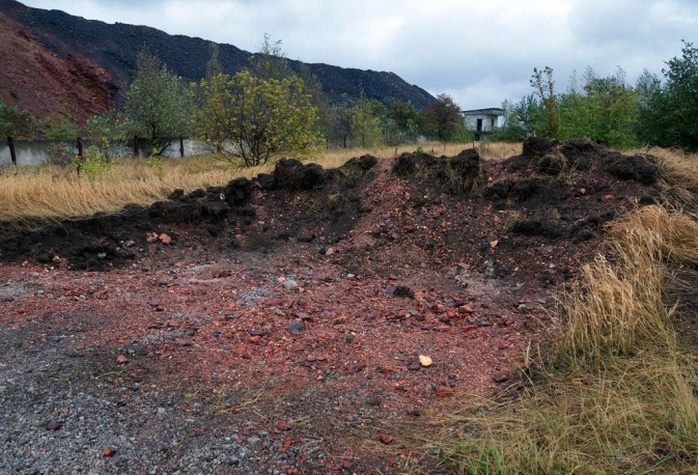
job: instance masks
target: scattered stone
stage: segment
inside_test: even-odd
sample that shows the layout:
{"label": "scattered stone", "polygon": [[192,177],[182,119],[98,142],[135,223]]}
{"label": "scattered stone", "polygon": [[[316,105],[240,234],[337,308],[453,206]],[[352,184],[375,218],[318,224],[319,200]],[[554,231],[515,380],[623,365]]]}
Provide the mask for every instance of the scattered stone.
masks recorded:
{"label": "scattered stone", "polygon": [[473,312],[473,308],[466,304],[459,307],[459,311],[463,313],[470,314],[474,313]]}
{"label": "scattered stone", "polygon": [[151,232],[146,234],[146,241],[151,244],[158,242],[159,238],[159,236],[157,233]]}
{"label": "scattered stone", "polygon": [[282,282],[282,284],[286,290],[291,291],[296,291],[300,288],[298,284],[295,280],[291,279],[287,279]]}
{"label": "scattered stone", "polygon": [[495,383],[503,383],[509,380],[510,378],[509,374],[503,373],[498,373],[493,376],[492,379]]}
{"label": "scattered stone", "polygon": [[275,426],[277,430],[284,431],[288,431],[292,429],[292,425],[287,421],[284,419],[278,419],[276,422]]}
{"label": "scattered stone", "polygon": [[446,397],[451,396],[454,392],[454,391],[451,387],[441,385],[437,387],[436,392],[436,396],[439,397]]}
{"label": "scattered stone", "polygon": [[167,234],[165,233],[163,233],[158,236],[158,240],[163,244],[169,244],[172,242],[172,238]]}
{"label": "scattered stone", "polygon": [[297,321],[293,321],[295,322],[292,322],[288,329],[289,333],[294,334],[303,331],[307,330],[306,329],[305,325],[301,322]]}
{"label": "scattered stone", "polygon": [[308,321],[312,320],[311,316],[308,313],[304,312],[298,312],[297,314],[296,312],[296,317],[302,321]]}
{"label": "scattered stone", "polygon": [[381,405],[382,399],[378,394],[373,394],[368,397],[366,401],[367,404],[376,407]]}
{"label": "scattered stone", "polygon": [[56,431],[62,428],[63,424],[60,422],[56,420],[51,420],[45,425],[46,429],[52,431]]}
{"label": "scattered stone", "polygon": [[422,368],[423,367],[428,367],[432,366],[433,362],[432,358],[429,356],[420,354],[419,357],[419,362]]}
{"label": "scattered stone", "polygon": [[251,355],[250,350],[247,345],[243,343],[240,343],[235,346],[235,353],[240,357],[244,359],[250,359]]}
{"label": "scattered stone", "polygon": [[129,361],[129,360],[125,355],[121,354],[119,354],[116,360],[118,364],[123,365],[127,364]]}
{"label": "scattered stone", "polygon": [[380,441],[384,444],[390,444],[393,440],[392,436],[388,433],[384,431],[379,431],[378,433],[378,437]]}
{"label": "scattered stone", "polygon": [[412,371],[417,371],[421,369],[422,367],[419,362],[415,361],[413,361],[408,365],[408,369]]}

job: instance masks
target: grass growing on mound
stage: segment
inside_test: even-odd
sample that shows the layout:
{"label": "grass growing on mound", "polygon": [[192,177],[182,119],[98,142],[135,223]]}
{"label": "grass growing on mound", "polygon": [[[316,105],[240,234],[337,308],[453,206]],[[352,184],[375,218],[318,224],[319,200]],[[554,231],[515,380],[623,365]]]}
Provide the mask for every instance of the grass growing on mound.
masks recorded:
{"label": "grass growing on mound", "polygon": [[[115,213],[128,204],[148,205],[165,198],[175,189],[183,189],[187,192],[200,188],[225,185],[231,180],[242,176],[252,178],[261,172],[271,172],[273,164],[246,168],[212,156],[179,159],[119,160],[92,168],[85,168],[79,177],[73,167],[46,166],[36,167],[10,167],[0,168],[0,222],[27,219],[64,219],[86,216],[99,212]],[[351,149],[330,151],[311,160],[326,168],[338,167],[351,158],[369,154],[382,158],[388,158],[405,151],[415,152],[416,146],[403,146],[372,149]],[[437,154],[456,155],[465,148],[471,148],[472,144],[426,144],[422,147],[427,151],[433,150]]]}
{"label": "grass growing on mound", "polygon": [[442,464],[457,473],[476,474],[520,474],[695,473],[698,469],[698,398],[694,395],[695,357],[679,348],[672,322],[672,308],[664,305],[664,292],[673,272],[680,267],[698,265],[698,224],[686,215],[657,206],[649,206],[631,213],[611,226],[610,232],[614,247],[614,263],[601,258],[584,267],[578,287],[560,301],[560,333],[534,384],[529,385],[519,401],[499,406],[484,415],[462,418],[458,436],[442,446]]}

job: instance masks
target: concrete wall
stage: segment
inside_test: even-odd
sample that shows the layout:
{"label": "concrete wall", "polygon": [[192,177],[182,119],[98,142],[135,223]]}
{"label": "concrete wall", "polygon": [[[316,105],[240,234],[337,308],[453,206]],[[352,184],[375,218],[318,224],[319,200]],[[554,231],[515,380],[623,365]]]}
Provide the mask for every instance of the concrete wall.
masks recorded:
{"label": "concrete wall", "polygon": [[[36,166],[51,162],[55,155],[55,151],[60,149],[67,159],[71,160],[78,152],[76,142],[45,140],[27,141],[15,140],[15,149],[17,157],[17,165],[24,166]],[[204,155],[212,152],[212,148],[206,143],[194,140],[184,140],[184,156],[191,156]],[[5,141],[0,143],[0,166],[8,166],[12,165],[10,150]],[[132,157],[133,153],[132,147],[127,144],[123,144],[112,151],[111,155],[116,158]],[[180,145],[177,139],[164,151],[163,156],[169,158],[175,158],[180,157]],[[83,145],[85,149],[91,145],[91,141],[85,141]],[[141,150],[141,155],[145,156],[145,152]]]}

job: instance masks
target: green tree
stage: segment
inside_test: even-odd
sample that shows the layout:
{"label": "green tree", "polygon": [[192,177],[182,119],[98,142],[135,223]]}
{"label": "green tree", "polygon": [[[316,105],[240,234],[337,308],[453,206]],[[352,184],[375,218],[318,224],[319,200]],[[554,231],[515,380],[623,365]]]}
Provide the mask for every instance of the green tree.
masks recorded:
{"label": "green tree", "polygon": [[670,110],[664,103],[665,99],[663,91],[661,80],[657,75],[645,69],[637,79],[635,89],[638,95],[637,104],[637,119],[635,123],[635,134],[637,142],[644,145],[649,145],[672,146],[668,140],[665,131],[665,122],[662,116],[665,110]]}
{"label": "green tree", "polygon": [[417,108],[409,102],[394,99],[387,102],[387,110],[388,118],[394,124],[397,134],[393,141],[400,143],[415,143],[419,135],[424,133],[425,125],[424,117]]}
{"label": "green tree", "polygon": [[545,122],[545,127],[540,134],[550,138],[557,138],[559,131],[558,102],[558,98],[555,92],[555,83],[553,79],[553,69],[548,66],[541,70],[534,67],[530,83],[538,97],[543,107]]}
{"label": "green tree", "polygon": [[458,142],[471,140],[465,126],[465,122],[458,106],[448,94],[441,94],[437,96],[437,100],[427,105],[424,110],[424,117],[427,128],[436,139],[446,142]]}
{"label": "green tree", "polygon": [[76,140],[80,134],[78,127],[70,120],[64,116],[53,114],[46,119],[46,126],[44,134],[45,138],[53,140],[72,141]]}
{"label": "green tree", "polygon": [[351,134],[354,140],[355,144],[365,148],[379,145],[383,143],[383,129],[385,113],[385,106],[375,99],[368,99],[363,95],[358,102],[351,108]]}
{"label": "green tree", "polygon": [[329,107],[328,118],[329,126],[325,136],[328,138],[328,142],[338,143],[343,148],[348,148],[349,142],[352,132],[352,110],[343,104],[335,104]]}
{"label": "green tree", "polygon": [[506,141],[508,142],[521,141],[527,136],[535,133],[536,124],[539,123],[542,116],[542,111],[539,104],[534,96],[531,94],[521,99],[519,103],[515,103],[507,99],[503,101],[502,106],[504,112],[503,125],[490,136],[488,140],[497,141]]}
{"label": "green tree", "polygon": [[45,120],[43,137],[57,141],[48,145],[47,150],[52,164],[65,165],[73,163],[75,159],[75,146],[80,134],[78,127],[64,114],[52,114]]}
{"label": "green tree", "polygon": [[560,123],[558,138],[565,139],[580,137],[586,137],[610,147],[621,148],[626,148],[635,144],[634,132],[637,115],[637,103],[638,95],[632,87],[626,84],[625,73],[620,67],[615,74],[607,77],[598,77],[592,68],[588,68],[585,74],[585,81],[581,91],[576,88],[574,80],[568,92],[559,96],[559,106]]}
{"label": "green tree", "polygon": [[136,137],[143,139],[156,155],[160,155],[174,140],[182,136],[186,136],[190,133],[191,97],[180,78],[170,71],[161,61],[146,50],[142,50],[138,56],[138,67],[136,76],[126,92],[126,115]]}
{"label": "green tree", "polygon": [[206,69],[205,78],[210,79],[223,72],[221,64],[219,58],[219,44],[211,42],[209,44],[210,58],[206,65]]}
{"label": "green tree", "polygon": [[107,162],[108,162],[118,154],[117,147],[122,144],[127,140],[127,127],[123,118],[113,111],[107,114],[90,116],[87,121],[87,133],[90,138],[94,140],[96,146]]}
{"label": "green tree", "polygon": [[655,98],[655,105],[665,137],[659,145],[668,146],[678,146],[690,151],[698,151],[698,108],[698,50],[690,43],[683,40],[682,57],[674,57],[666,63],[668,67],[662,70],[666,83],[659,97]]}
{"label": "green tree", "polygon": [[6,137],[7,143],[10,150],[12,164],[17,165],[17,157],[14,142],[15,139],[29,138],[34,133],[35,125],[35,119],[28,113],[19,109],[17,106],[11,106],[0,101],[0,136]]}
{"label": "green tree", "polygon": [[263,79],[255,76],[246,69],[233,76],[219,74],[210,80],[202,80],[197,87],[201,105],[194,118],[200,137],[213,143],[219,152],[243,159],[247,166],[257,165],[282,154],[296,153],[301,154],[306,153],[323,141],[315,128],[317,117],[309,95],[304,93],[304,82],[294,75],[281,79]]}
{"label": "green tree", "polygon": [[282,47],[282,40],[272,40],[269,34],[265,33],[258,53],[253,56],[249,60],[252,66],[251,71],[254,76],[263,79],[271,79],[282,80],[292,74],[286,57],[286,53]]}
{"label": "green tree", "polygon": [[591,113],[592,132],[590,139],[614,148],[627,148],[635,144],[633,129],[636,118],[637,106],[637,94],[631,86],[627,85],[625,72],[619,67],[614,75],[603,78],[599,78],[590,70],[584,89]]}

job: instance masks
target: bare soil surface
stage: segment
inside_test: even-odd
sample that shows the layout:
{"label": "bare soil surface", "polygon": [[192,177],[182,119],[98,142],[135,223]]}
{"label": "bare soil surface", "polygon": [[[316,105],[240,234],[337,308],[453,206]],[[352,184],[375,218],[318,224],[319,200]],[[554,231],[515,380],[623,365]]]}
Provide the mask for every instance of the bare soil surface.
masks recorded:
{"label": "bare soil surface", "polygon": [[403,473],[429,457],[427,422],[481,403],[515,383],[528,344],[546,340],[552,327],[547,311],[554,305],[553,295],[574,279],[580,266],[604,250],[604,224],[629,210],[661,199],[653,157],[628,157],[583,140],[560,144],[533,138],[524,145],[524,154],[501,161],[482,161],[473,149],[449,158],[416,153],[381,161],[365,155],[331,171],[292,160],[279,161],[273,174],[185,194],[175,190],[170,199],[147,208],[129,207],[118,216],[99,216],[51,225],[6,224],[0,234],[0,443],[1,473]]}

